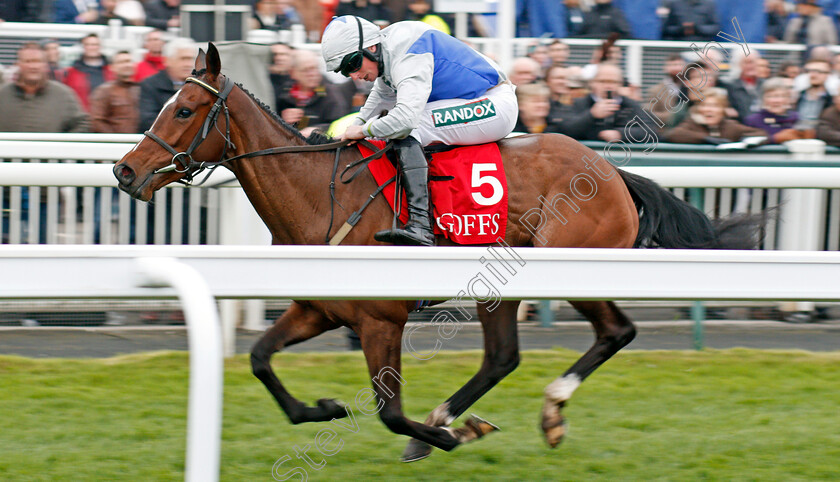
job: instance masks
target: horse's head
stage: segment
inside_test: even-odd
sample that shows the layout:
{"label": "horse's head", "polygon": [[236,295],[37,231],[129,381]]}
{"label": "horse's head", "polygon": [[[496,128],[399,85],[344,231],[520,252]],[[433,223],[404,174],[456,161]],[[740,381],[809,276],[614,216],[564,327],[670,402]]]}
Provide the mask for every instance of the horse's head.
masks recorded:
{"label": "horse's head", "polygon": [[228,148],[233,146],[230,140],[230,120],[225,102],[234,85],[232,81],[220,75],[221,63],[218,51],[211,42],[206,54],[201,49],[196,59],[194,77],[189,77],[182,88],[166,102],[150,129],[139,143],[115,165],[113,171],[119,183],[119,188],[135,198],[148,201],[156,190],[172,182],[189,182],[194,174],[208,165],[216,164],[224,159]]}

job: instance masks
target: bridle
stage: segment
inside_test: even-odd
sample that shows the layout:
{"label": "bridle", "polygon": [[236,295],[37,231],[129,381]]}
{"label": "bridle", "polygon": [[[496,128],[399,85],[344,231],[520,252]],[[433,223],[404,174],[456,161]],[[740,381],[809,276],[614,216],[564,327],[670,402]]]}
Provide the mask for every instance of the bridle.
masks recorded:
{"label": "bridle", "polygon": [[[236,83],[227,78],[221,91],[194,77],[189,77],[184,81],[197,84],[217,96],[216,101],[208,113],[201,128],[196,134],[187,150],[180,153],[169,144],[151,131],[145,131],[144,135],[150,138],[173,155],[170,164],[154,171],[153,174],[173,172],[185,173],[177,182],[190,186],[195,175],[207,169],[210,171],[198,185],[203,184],[215,168],[224,163],[241,159],[270,155],[335,150],[335,154],[329,191],[331,202],[330,223],[325,240],[327,244],[339,244],[360,219],[362,214],[375,198],[387,185],[396,180],[397,176],[378,187],[368,198],[361,208],[352,214],[335,235],[331,239],[329,234],[333,228],[334,207],[337,202],[335,195],[335,179],[338,171],[341,149],[347,146],[351,141],[345,140],[319,145],[287,146],[274,147],[241,154],[226,159],[228,149],[235,150],[236,146],[230,139],[230,118],[226,100]],[[363,139],[356,142],[367,146],[373,153],[346,166],[341,175],[341,182],[345,184],[352,182],[366,167],[368,163],[384,154],[394,146],[391,140],[381,149]],[[207,137],[212,126],[224,137],[225,145],[218,161],[195,161],[191,155]],[[220,112],[225,112],[225,131],[223,135],[217,125]]]}
{"label": "bridle", "polygon": [[[235,145],[230,139],[230,118],[226,101],[228,96],[233,89],[235,83],[226,78],[221,92],[208,84],[194,77],[188,77],[184,82],[197,84],[216,96],[216,100],[205,118],[202,128],[198,131],[186,151],[179,152],[164,140],[149,130],[143,134],[153,140],[173,155],[170,164],[154,171],[154,174],[172,172],[184,173],[183,177],[177,181],[189,185],[193,179],[195,175],[206,169],[213,169],[224,162],[228,149],[235,150]],[[199,162],[193,159],[192,154],[208,136],[212,126],[224,137],[225,144],[218,162]],[[225,134],[222,134],[217,125],[218,117],[222,111],[225,116]]]}
{"label": "bridle", "polygon": [[[342,148],[348,145],[351,141],[346,140],[317,145],[291,146],[275,147],[242,154],[226,158],[228,149],[235,150],[236,146],[230,139],[230,119],[229,112],[226,102],[228,96],[235,86],[234,82],[227,78],[221,92],[205,82],[194,77],[189,77],[184,81],[197,84],[217,97],[216,101],[209,111],[202,127],[196,135],[186,151],[179,152],[169,144],[151,131],[146,130],[143,134],[153,140],[173,155],[169,165],[155,170],[153,174],[173,172],[184,173],[183,177],[175,181],[191,187],[194,176],[206,169],[210,171],[198,185],[203,184],[215,168],[224,163],[241,159],[270,155],[280,154],[336,150],[336,160]],[[225,138],[225,146],[218,161],[196,161],[191,155],[207,137],[212,126]],[[225,115],[226,132],[222,135],[217,125],[218,117],[222,111]],[[379,151],[378,155],[384,154],[393,144],[389,142],[387,148]],[[368,144],[372,150],[377,150],[375,146],[370,145],[362,139],[359,143]]]}

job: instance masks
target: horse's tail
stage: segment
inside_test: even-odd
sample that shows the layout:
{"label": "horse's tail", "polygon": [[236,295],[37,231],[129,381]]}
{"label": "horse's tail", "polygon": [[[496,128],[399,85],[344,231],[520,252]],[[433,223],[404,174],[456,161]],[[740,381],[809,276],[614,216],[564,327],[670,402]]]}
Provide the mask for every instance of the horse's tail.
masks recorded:
{"label": "horse's tail", "polygon": [[639,228],[634,247],[701,249],[756,249],[763,238],[767,216],[766,212],[753,215],[736,214],[719,220],[711,220],[700,210],[677,197],[651,180],[641,176],[617,169],[629,191],[639,213]]}

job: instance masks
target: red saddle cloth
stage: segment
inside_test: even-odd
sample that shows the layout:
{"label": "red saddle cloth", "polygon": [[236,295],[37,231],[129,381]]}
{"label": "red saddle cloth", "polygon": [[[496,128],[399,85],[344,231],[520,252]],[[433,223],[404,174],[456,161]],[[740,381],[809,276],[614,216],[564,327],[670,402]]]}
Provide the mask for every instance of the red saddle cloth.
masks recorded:
{"label": "red saddle cloth", "polygon": [[[508,197],[506,177],[499,149],[495,142],[481,145],[459,147],[448,151],[433,154],[429,167],[430,186],[435,232],[458,244],[490,244],[505,236],[508,211]],[[367,165],[379,186],[383,184],[396,175],[396,168],[384,155]],[[383,194],[394,210],[394,182],[383,189]],[[400,219],[404,224],[408,218],[406,197],[403,191],[401,195],[401,208]],[[373,152],[359,144],[362,156],[370,156]],[[380,140],[372,142],[380,148],[386,144]]]}

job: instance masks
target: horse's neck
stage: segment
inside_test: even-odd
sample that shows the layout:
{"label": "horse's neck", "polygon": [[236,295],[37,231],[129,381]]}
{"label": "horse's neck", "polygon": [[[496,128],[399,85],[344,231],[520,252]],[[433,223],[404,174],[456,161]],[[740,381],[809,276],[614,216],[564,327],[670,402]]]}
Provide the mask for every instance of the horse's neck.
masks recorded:
{"label": "horse's neck", "polygon": [[[327,192],[334,151],[326,151],[250,158],[234,161],[231,168],[258,214],[270,230],[274,244],[314,244],[323,243],[329,207]],[[238,135],[232,139],[237,148],[235,154],[242,154],[273,147],[302,144],[299,137],[274,121],[264,111],[248,100],[253,109],[245,109],[245,113],[235,117],[231,113],[232,121],[237,127]]]}

